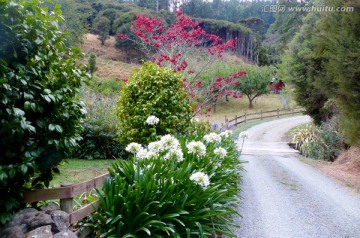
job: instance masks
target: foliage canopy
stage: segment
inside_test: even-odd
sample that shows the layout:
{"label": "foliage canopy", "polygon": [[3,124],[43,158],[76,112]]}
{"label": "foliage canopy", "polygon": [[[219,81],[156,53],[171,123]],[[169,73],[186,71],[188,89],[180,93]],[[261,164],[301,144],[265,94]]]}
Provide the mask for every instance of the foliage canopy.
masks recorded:
{"label": "foliage canopy", "polygon": [[0,193],[3,197],[0,201],[0,220],[2,224],[10,219],[12,211],[16,210],[20,205],[22,194],[25,188],[47,186],[52,178],[52,172],[57,170],[56,166],[65,158],[80,138],[78,132],[81,128],[80,124],[86,112],[77,94],[79,87],[88,76],[76,66],[75,60],[80,55],[80,51],[74,48],[70,52],[65,48],[63,36],[58,27],[58,22],[62,20],[60,7],[55,5],[53,13],[48,13],[47,9],[40,7],[42,3],[38,0],[27,1],[23,0],[1,0],[0,5],[0,39],[2,43],[0,47],[0,117],[1,121],[0,138],[0,147],[2,151],[0,155]]}
{"label": "foliage canopy", "polygon": [[295,87],[296,99],[300,105],[304,106],[307,112],[314,120],[318,124],[329,119],[325,104],[326,105],[329,99],[334,99],[339,108],[341,118],[340,123],[341,132],[345,135],[345,140],[351,145],[356,145],[360,143],[360,83],[359,78],[360,72],[359,68],[360,48],[360,34],[359,27],[360,17],[358,13],[360,7],[359,3],[355,1],[327,0],[326,5],[330,7],[353,7],[354,11],[350,12],[323,12],[319,13],[311,12],[303,19],[303,25],[290,43],[289,48],[283,58],[281,67],[282,75],[290,81],[294,83]]}
{"label": "foliage canopy", "polygon": [[271,80],[272,73],[270,68],[268,67],[246,66],[248,67],[244,67],[245,71],[246,71],[246,75],[244,75],[240,81],[240,83],[235,86],[236,88],[240,90],[242,94],[246,95],[249,101],[249,108],[253,108],[253,102],[256,98],[269,92],[269,90],[268,86]]}

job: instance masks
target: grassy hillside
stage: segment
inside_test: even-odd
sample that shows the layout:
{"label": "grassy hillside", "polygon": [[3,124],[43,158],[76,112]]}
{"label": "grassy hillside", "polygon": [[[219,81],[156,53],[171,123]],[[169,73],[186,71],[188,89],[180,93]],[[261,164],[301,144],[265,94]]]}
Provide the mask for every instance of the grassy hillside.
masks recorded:
{"label": "grassy hillside", "polygon": [[[115,38],[110,37],[103,46],[94,34],[87,34],[84,40],[83,51],[86,53],[87,57],[90,52],[95,52],[97,55],[97,70],[94,75],[102,81],[117,79],[119,80],[129,78],[133,69],[140,66],[134,63],[133,64],[125,63],[125,54],[120,50],[115,47]],[[253,109],[248,109],[248,99],[245,97],[237,99],[231,97],[228,103],[224,99],[220,99],[216,108],[216,113],[210,113],[210,115],[199,115],[200,119],[214,123],[220,123],[224,121],[225,114],[228,118],[232,118],[236,115],[241,115],[245,113],[257,112],[282,108],[282,105],[280,99],[280,95],[276,94],[271,94],[262,96],[255,100]],[[242,65],[246,64],[242,59],[233,55],[224,55],[224,61],[237,65],[240,70]]]}
{"label": "grassy hillside", "polygon": [[131,71],[139,65],[125,63],[125,54],[120,50],[115,47],[115,38],[111,36],[105,43],[105,45],[101,45],[100,39],[99,41],[96,35],[92,34],[86,34],[84,39],[83,50],[86,55],[86,60],[88,59],[88,55],[92,52],[96,53],[97,57],[97,69],[95,75],[99,78],[103,80],[114,79],[122,79],[130,77]]}

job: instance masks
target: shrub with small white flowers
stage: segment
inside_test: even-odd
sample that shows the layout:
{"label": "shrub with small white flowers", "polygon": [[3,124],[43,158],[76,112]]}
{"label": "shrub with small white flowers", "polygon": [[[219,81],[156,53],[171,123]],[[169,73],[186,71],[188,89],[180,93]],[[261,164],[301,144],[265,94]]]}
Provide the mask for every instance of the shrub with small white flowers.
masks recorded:
{"label": "shrub with small white flowers", "polygon": [[247,131],[242,131],[241,133],[240,131],[239,137],[243,139],[249,138],[247,137],[249,136]]}
{"label": "shrub with small white flowers", "polygon": [[223,138],[229,138],[233,133],[233,132],[229,130],[226,130],[222,132],[221,131],[220,136]]}
{"label": "shrub with small white flowers", "polygon": [[147,124],[152,126],[158,124],[159,122],[159,118],[158,118],[155,116],[152,115],[150,116],[146,119],[146,122]]}
{"label": "shrub with small white flowers", "polygon": [[198,141],[190,141],[186,146],[188,150],[188,153],[193,154],[197,156],[205,156],[206,154],[206,147],[202,142]]}
{"label": "shrub with small white flowers", "polygon": [[221,158],[225,158],[227,154],[227,153],[226,149],[222,148],[223,147],[219,147],[214,150],[214,154],[219,156]]}
{"label": "shrub with small white flowers", "polygon": [[210,183],[209,176],[206,174],[202,172],[195,172],[197,173],[193,173],[190,177],[190,180],[194,181],[197,184],[205,189],[210,185]]}
{"label": "shrub with small white flowers", "polygon": [[249,135],[247,131],[242,131],[241,133],[240,131],[239,138],[243,139],[242,140],[242,142],[240,151],[242,151],[245,140],[246,139],[250,136]]}
{"label": "shrub with small white flowers", "polygon": [[[147,146],[136,143],[130,143],[125,149],[133,155],[127,160],[117,160],[109,171],[112,176],[104,181],[103,192],[99,194],[100,208],[93,216],[95,222],[89,226],[98,234],[115,237],[133,236],[140,237],[189,237],[189,233],[195,237],[210,237],[220,232],[229,237],[235,237],[231,228],[231,214],[236,214],[236,206],[239,201],[238,197],[241,169],[241,163],[238,158],[240,154],[230,132],[226,131],[219,134],[198,131],[200,133],[173,136],[169,134],[161,136],[157,141],[150,142]],[[154,124],[155,119],[148,117],[147,124]]]}
{"label": "shrub with small white flowers", "polygon": [[141,145],[137,143],[133,142],[133,143],[128,144],[125,149],[127,151],[131,153],[136,154],[140,150],[142,149],[142,145]]}
{"label": "shrub with small white flowers", "polygon": [[204,140],[208,143],[217,143],[221,141],[221,136],[218,134],[214,132],[210,133],[204,136]]}

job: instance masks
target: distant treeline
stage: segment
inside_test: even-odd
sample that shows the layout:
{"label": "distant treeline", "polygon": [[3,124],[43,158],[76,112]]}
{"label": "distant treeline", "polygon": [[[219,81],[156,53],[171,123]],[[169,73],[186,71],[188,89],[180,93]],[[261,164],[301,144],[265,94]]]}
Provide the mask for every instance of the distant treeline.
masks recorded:
{"label": "distant treeline", "polygon": [[[264,2],[256,2],[232,0],[232,1],[215,0],[211,2],[195,0],[190,1],[160,0],[156,1],[152,0],[132,1],[110,0],[55,0],[55,3],[61,4],[65,20],[63,28],[67,31],[73,32],[68,36],[72,38],[69,42],[76,42],[81,41],[80,33],[86,31],[98,34],[97,29],[101,26],[100,31],[108,32],[109,35],[115,35],[118,33],[128,33],[131,22],[135,19],[136,12],[150,17],[163,18],[167,25],[175,22],[174,10],[182,8],[184,13],[192,17],[196,20],[201,20],[203,28],[210,33],[216,34],[222,37],[224,41],[237,37],[240,41],[236,46],[236,54],[245,58],[250,62],[262,64],[262,47],[261,43],[268,28],[274,20],[273,14],[263,12],[263,8]],[[121,47],[121,42],[117,45]]]}

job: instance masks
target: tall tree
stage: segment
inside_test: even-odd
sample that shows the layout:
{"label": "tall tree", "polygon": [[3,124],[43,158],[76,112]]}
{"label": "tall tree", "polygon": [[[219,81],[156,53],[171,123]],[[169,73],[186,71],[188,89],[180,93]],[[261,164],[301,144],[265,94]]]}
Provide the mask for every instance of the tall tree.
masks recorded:
{"label": "tall tree", "polygon": [[[303,24],[299,31],[292,40],[286,53],[282,59],[281,70],[283,77],[294,83],[295,87],[296,98],[299,104],[303,106],[318,124],[328,119],[325,104],[328,99],[335,100],[340,108],[341,118],[341,130],[349,144],[354,145],[360,144],[360,66],[360,17],[358,13],[360,6],[359,1],[331,0],[325,1],[327,7],[334,9],[334,11],[312,12],[307,15],[303,20]],[[323,2],[315,2],[315,6],[322,6]]]}
{"label": "tall tree", "polygon": [[269,90],[268,87],[272,77],[271,69],[267,67],[247,66],[249,67],[243,67],[246,71],[246,75],[241,78],[239,85],[238,83],[235,87],[240,90],[242,94],[243,94],[248,98],[249,102],[249,107],[250,109],[254,107],[253,102],[254,100],[262,95],[267,94]]}
{"label": "tall tree", "polygon": [[109,38],[109,34],[111,29],[111,21],[107,18],[103,16],[98,16],[94,21],[94,28],[99,40],[100,40],[102,45],[104,45],[106,40]]}
{"label": "tall tree", "polygon": [[315,122],[319,124],[325,118],[321,110],[328,98],[322,91],[318,89],[314,83],[314,76],[315,72],[319,71],[318,64],[312,56],[313,43],[312,42],[312,37],[315,32],[314,26],[319,17],[319,14],[312,12],[303,19],[303,24],[300,30],[289,44],[289,46],[282,58],[282,63],[279,68],[280,77],[285,81],[294,85],[295,89],[295,98],[299,105],[303,106],[308,114],[313,118]]}
{"label": "tall tree", "polygon": [[341,128],[345,135],[348,143],[353,144],[360,144],[360,13],[360,2],[353,0],[349,1],[341,0],[326,0],[326,6],[335,8],[340,7],[344,10],[341,12],[323,12],[315,27],[315,34],[313,35],[314,49],[314,57],[319,63],[322,73],[315,74],[316,86],[329,97],[335,98],[342,110]]}

